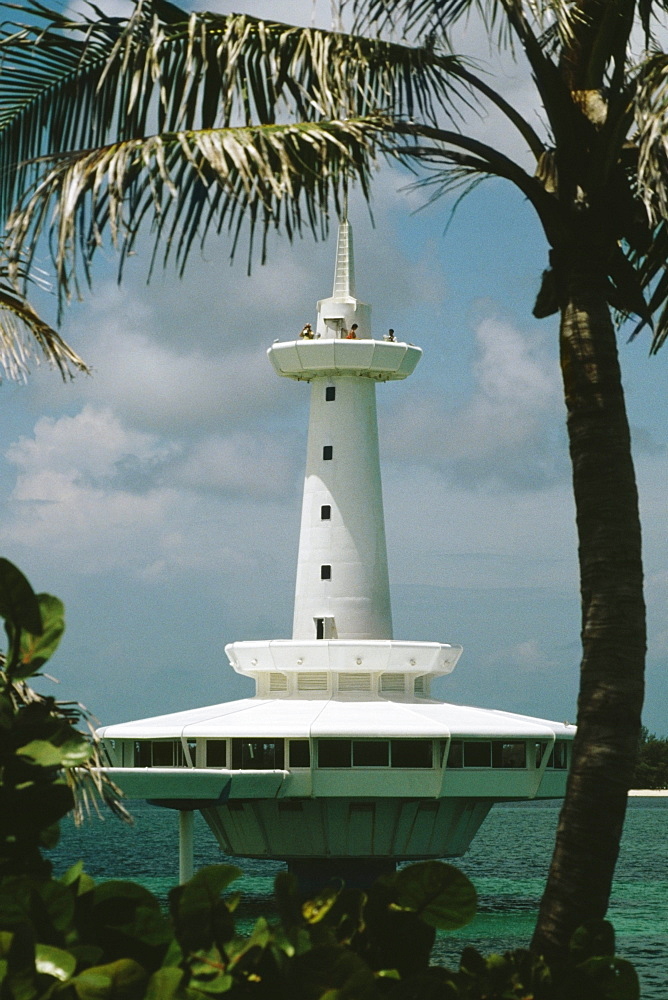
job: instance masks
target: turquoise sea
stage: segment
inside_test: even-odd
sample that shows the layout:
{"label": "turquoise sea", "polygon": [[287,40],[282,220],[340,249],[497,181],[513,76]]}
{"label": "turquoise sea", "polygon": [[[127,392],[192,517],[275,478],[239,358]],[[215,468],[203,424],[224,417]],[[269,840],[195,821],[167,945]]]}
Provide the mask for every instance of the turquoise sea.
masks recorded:
{"label": "turquoise sea", "polygon": [[[456,965],[463,946],[469,943],[485,953],[526,946],[531,934],[552,851],[559,806],[556,802],[501,804],[494,807],[465,857],[454,862],[473,880],[479,895],[479,911],[473,922],[458,932],[440,936],[432,959],[439,964]],[[629,807],[609,918],[616,928],[618,953],[634,962],[640,976],[643,1000],[665,1000],[668,995],[668,798],[632,798]],[[51,854],[58,875],[81,857],[87,870],[95,879],[124,878],[137,880],[163,898],[178,878],[178,834],[176,813],[133,801],[130,805],[135,822],[129,827],[110,816],[102,820],[93,817],[77,830],[69,819],[63,823],[60,845]],[[262,912],[269,912],[273,878],[282,865],[273,862],[237,861],[247,874],[236,886],[245,894],[245,911],[249,922]],[[198,814],[195,829],[195,866],[224,861],[212,835]]]}

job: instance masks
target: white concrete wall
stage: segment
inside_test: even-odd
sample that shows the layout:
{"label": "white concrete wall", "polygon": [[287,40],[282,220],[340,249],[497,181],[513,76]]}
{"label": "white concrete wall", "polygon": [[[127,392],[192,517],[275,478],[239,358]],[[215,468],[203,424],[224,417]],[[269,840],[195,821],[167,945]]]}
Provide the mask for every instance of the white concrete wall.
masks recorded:
{"label": "white concrete wall", "polygon": [[[374,380],[357,376],[316,377],[312,382],[307,457],[296,586],[293,639],[316,639],[314,618],[334,617],[336,630],[333,639],[392,639],[392,625],[380,470]],[[321,580],[321,565],[331,565],[331,580]],[[337,397],[332,401],[326,401],[326,386],[335,387]],[[331,506],[331,519],[323,520],[320,513],[323,505]],[[334,449],[330,460],[323,459],[323,448],[328,445]]]}

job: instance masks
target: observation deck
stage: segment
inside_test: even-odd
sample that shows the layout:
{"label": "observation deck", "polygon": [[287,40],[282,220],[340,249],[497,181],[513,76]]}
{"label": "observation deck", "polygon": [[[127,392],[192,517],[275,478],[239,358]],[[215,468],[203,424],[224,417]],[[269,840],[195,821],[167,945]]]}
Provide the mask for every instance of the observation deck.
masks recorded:
{"label": "observation deck", "polygon": [[276,341],[268,351],[268,356],[274,368],[279,375],[303,381],[310,381],[317,377],[360,376],[380,381],[403,380],[413,373],[422,355],[422,349],[411,344],[370,339],[301,339],[290,341]]}

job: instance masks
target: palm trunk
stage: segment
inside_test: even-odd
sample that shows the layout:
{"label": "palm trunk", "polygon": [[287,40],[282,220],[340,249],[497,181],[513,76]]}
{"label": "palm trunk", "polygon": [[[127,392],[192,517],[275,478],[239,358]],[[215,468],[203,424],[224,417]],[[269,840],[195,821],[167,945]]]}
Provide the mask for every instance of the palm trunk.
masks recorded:
{"label": "palm trunk", "polygon": [[549,958],[564,957],[572,931],[589,919],[603,918],[607,910],[637,748],[644,685],[645,621],[638,500],[615,336],[600,271],[592,271],[591,254],[583,267],[571,258],[556,269],[561,309],[560,345],[578,531],[581,582],[583,654],[572,767],[558,826],[556,845],[531,948]]}

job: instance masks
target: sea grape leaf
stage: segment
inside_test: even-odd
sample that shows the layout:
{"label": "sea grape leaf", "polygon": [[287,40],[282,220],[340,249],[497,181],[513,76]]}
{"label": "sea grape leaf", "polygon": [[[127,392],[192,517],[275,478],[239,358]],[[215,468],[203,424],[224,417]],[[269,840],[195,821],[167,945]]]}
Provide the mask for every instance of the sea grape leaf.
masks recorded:
{"label": "sea grape leaf", "polygon": [[122,880],[110,880],[94,887],[93,905],[97,907],[103,907],[110,912],[104,915],[112,917],[111,922],[117,922],[112,918],[118,910],[121,923],[127,911],[127,904],[139,905],[160,911],[159,901],[148,889],[134,882]]}
{"label": "sea grape leaf", "polygon": [[444,930],[452,930],[466,925],[475,916],[477,901],[476,890],[468,878],[453,866],[437,861],[428,861],[411,865],[397,872],[392,881],[397,907],[412,911],[430,926]]}
{"label": "sea grape leaf", "polygon": [[329,912],[336,902],[341,892],[341,886],[329,885],[324,888],[318,895],[304,902],[302,906],[302,916],[307,923],[314,924],[320,922]]}
{"label": "sea grape leaf", "polygon": [[70,927],[74,918],[75,902],[72,891],[58,881],[51,879],[40,883],[38,890],[39,894],[43,901],[50,920],[54,928],[61,932],[66,932]]}
{"label": "sea grape leaf", "polygon": [[613,956],[590,957],[577,968],[584,973],[589,981],[595,984],[597,995],[604,1000],[640,1000],[640,987],[637,972],[631,963],[623,959]]}
{"label": "sea grape leaf", "polygon": [[83,872],[84,861],[81,859],[76,862],[60,877],[59,881],[66,886],[74,884]]}
{"label": "sea grape leaf", "polygon": [[21,632],[19,655],[20,662],[13,671],[13,676],[23,678],[31,675],[41,668],[53,654],[57,648],[65,629],[64,612],[64,606],[61,600],[49,594],[38,594],[37,599],[41,616],[41,629],[37,634],[26,628]]}
{"label": "sea grape leaf", "polygon": [[171,1000],[178,995],[180,986],[183,976],[183,971],[176,967],[175,966],[159,968],[151,977],[148,983],[146,991],[144,996],[144,1000]]}
{"label": "sea grape leaf", "polygon": [[39,601],[27,579],[16,566],[4,558],[0,558],[0,616],[10,622],[17,628],[24,629],[36,636],[42,633],[42,622]]}
{"label": "sea grape leaf", "polygon": [[611,956],[615,955],[615,933],[612,924],[605,920],[591,920],[576,929],[573,934],[570,941],[570,948],[573,959],[577,962],[590,957]]}
{"label": "sea grape leaf", "polygon": [[70,979],[74,973],[76,966],[76,959],[67,951],[49,945],[37,944],[35,948],[35,967],[39,973],[49,975],[64,982]]}
{"label": "sea grape leaf", "polygon": [[132,959],[124,958],[108,964],[83,970],[71,981],[75,988],[78,1000],[117,1000],[122,997],[133,997],[142,995],[142,987],[148,977],[146,971],[139,963]]}
{"label": "sea grape leaf", "polygon": [[92,747],[84,737],[80,737],[70,739],[58,746],[46,740],[34,740],[24,746],[17,749],[16,754],[28,757],[36,764],[42,767],[74,767],[81,766],[91,757]]}
{"label": "sea grape leaf", "polygon": [[186,951],[199,947],[209,947],[214,940],[222,942],[230,939],[234,932],[234,926],[231,914],[220,894],[228,885],[244,873],[238,867],[230,865],[213,865],[202,868],[186,885],[178,887],[170,893],[170,906],[175,919],[179,943]]}

